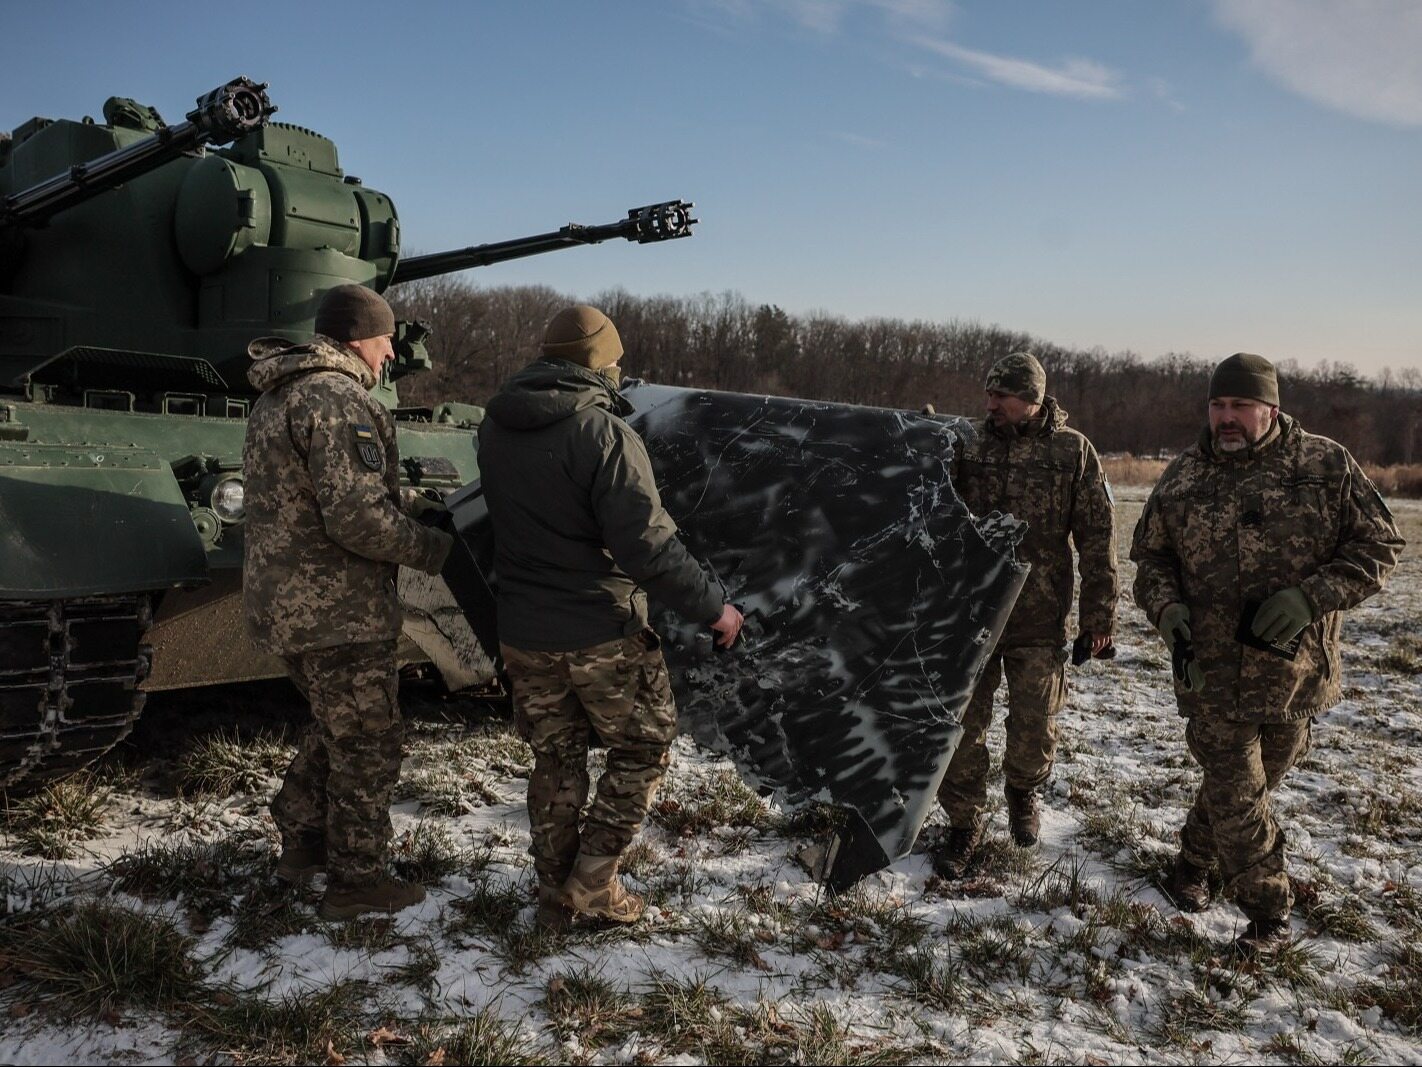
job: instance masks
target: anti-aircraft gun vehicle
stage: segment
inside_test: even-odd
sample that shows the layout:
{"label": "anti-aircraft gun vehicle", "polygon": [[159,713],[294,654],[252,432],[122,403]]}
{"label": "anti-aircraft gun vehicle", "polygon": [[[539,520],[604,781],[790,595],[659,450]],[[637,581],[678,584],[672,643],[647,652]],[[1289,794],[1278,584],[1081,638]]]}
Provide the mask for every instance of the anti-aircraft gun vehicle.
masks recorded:
{"label": "anti-aircraft gun vehicle", "polygon": [[[281,663],[254,650],[241,624],[242,442],[253,391],[246,378],[248,342],[264,334],[307,340],[323,293],[352,281],[373,289],[615,237],[646,243],[690,235],[692,204],[672,201],[636,209],[604,227],[571,225],[533,237],[402,259],[398,216],[391,198],[341,171],[333,142],[303,127],[275,122],[265,86],[240,77],[205,95],[180,124],[166,125],[154,109],[120,97],[105,102],[102,122],[32,118],[0,142],[0,787],[41,781],[80,767],[125,735],[142,708],[145,692],[281,675]],[[424,323],[397,325],[397,358],[375,392],[396,416],[405,484],[449,490],[477,478],[474,435],[482,410],[459,402],[414,409],[399,406],[397,379],[429,367]],[[408,628],[405,655],[437,659],[437,635]]]}

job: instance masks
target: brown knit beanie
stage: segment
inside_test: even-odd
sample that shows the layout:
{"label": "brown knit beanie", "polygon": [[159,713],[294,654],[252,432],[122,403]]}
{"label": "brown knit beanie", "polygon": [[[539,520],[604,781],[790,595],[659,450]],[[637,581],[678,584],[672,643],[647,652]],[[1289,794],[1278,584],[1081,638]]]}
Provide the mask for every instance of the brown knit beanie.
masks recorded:
{"label": "brown knit beanie", "polygon": [[1276,407],[1280,404],[1277,374],[1273,364],[1262,356],[1246,353],[1237,353],[1220,362],[1212,374],[1208,398],[1233,397],[1251,399]]}
{"label": "brown knit beanie", "polygon": [[354,284],[346,284],[335,287],[326,293],[319,306],[315,322],[316,333],[344,342],[362,340],[394,334],[395,322],[392,310],[384,298],[365,286]]}
{"label": "brown knit beanie", "polygon": [[985,390],[1018,397],[1032,404],[1041,404],[1045,398],[1046,380],[1044,368],[1031,352],[1019,352],[1007,355],[996,362],[990,370],[985,383]]}
{"label": "brown knit beanie", "polygon": [[624,351],[617,330],[609,318],[601,311],[588,305],[574,305],[558,312],[547,325],[541,347],[543,356],[559,358],[598,371],[617,363]]}

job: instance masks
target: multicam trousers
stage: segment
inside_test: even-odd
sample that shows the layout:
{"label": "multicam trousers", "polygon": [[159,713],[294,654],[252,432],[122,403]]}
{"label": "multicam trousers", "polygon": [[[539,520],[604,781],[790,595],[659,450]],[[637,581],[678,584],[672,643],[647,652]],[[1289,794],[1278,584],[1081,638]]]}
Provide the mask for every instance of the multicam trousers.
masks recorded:
{"label": "multicam trousers", "polygon": [[1294,900],[1284,866],[1284,836],[1270,812],[1269,794],[1309,748],[1312,719],[1275,723],[1234,722],[1213,717],[1193,716],[1187,721],[1186,740],[1190,753],[1203,770],[1205,777],[1181,834],[1182,854],[1192,864],[1207,869],[1218,859],[1227,891],[1251,920],[1286,917]]}
{"label": "multicam trousers", "polygon": [[[542,885],[559,888],[570,874],[579,849],[591,856],[619,855],[637,834],[670,759],[668,750],[677,733],[676,711],[667,670],[656,636],[649,629],[641,634],[569,652],[540,652],[500,645],[513,689],[516,726],[532,747],[536,759],[527,791],[534,865]],[[594,731],[607,748],[606,767],[591,805],[587,806],[590,783],[586,757]]]}
{"label": "multicam trousers", "polygon": [[384,869],[391,832],[389,809],[400,768],[403,727],[400,715],[394,639],[322,649],[284,658],[291,678],[310,703],[313,720],[304,730],[282,786],[270,806],[285,846],[324,847],[330,885],[361,884]]}
{"label": "multicam trousers", "polygon": [[964,715],[964,733],[937,794],[953,827],[969,827],[986,807],[989,757],[986,745],[995,694],[1005,672],[1007,683],[1006,745],[1002,762],[1008,786],[1024,790],[1036,788],[1050,778],[1058,737],[1057,717],[1066,701],[1065,651],[1053,645],[997,649],[989,659]]}

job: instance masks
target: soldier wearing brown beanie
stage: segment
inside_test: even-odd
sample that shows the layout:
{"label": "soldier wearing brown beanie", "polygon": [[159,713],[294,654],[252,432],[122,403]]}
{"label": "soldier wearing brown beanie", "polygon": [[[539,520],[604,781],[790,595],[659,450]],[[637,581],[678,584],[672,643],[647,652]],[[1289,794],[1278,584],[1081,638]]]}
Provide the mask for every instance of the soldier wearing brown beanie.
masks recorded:
{"label": "soldier wearing brown beanie", "polygon": [[1380,590],[1404,544],[1379,492],[1340,443],[1309,433],[1281,410],[1275,367],[1261,356],[1239,352],[1219,363],[1210,380],[1207,423],[1196,444],[1177,457],[1160,477],[1135,528],[1131,556],[1137,565],[1134,599],[1159,631],[1172,655],[1176,695],[1189,752],[1202,769],[1202,783],[1185,823],[1169,889],[1180,910],[1199,911],[1211,906],[1209,872],[1218,863],[1226,890],[1249,919],[1235,946],[1244,953],[1272,952],[1289,943],[1292,893],[1285,867],[1284,835],[1270,812],[1270,794],[1308,749],[1313,719],[1340,700],[1340,615]]}
{"label": "soldier wearing brown beanie", "polygon": [[[677,732],[676,711],[658,637],[648,625],[648,593],[689,620],[711,627],[723,648],[735,642],[742,618],[676,538],[676,526],[662,506],[644,443],[623,419],[632,409],[615,387],[623,348],[614,324],[597,308],[579,304],[556,313],[545,331],[540,358],[511,377],[490,402],[480,432],[479,460],[484,493],[494,532],[501,650],[513,687],[516,723],[536,754],[528,790],[531,848],[539,883],[539,923],[561,929],[578,914],[621,922],[635,921],[643,911],[642,899],[624,888],[618,875],[619,857],[638,831],[669,761],[669,747]],[[607,765],[590,806],[587,754],[594,732],[608,748]]]}
{"label": "soldier wearing brown beanie", "polygon": [[317,336],[300,345],[273,336],[251,342],[249,380],[261,391],[248,422],[245,445],[244,603],[248,627],[260,647],[283,658],[291,677],[310,702],[312,717],[271,809],[284,845],[277,877],[296,883],[324,871],[328,882],[320,913],[325,919],[346,919],[369,911],[394,911],[423,900],[423,889],[386,874],[390,800],[399,773],[402,726],[397,700],[396,649],[403,614],[394,588],[399,565],[437,574],[451,546],[451,537],[412,518],[426,503],[399,485],[399,457],[392,415],[369,395],[393,349],[394,315],[382,297],[361,285],[343,285],[325,294],[316,317]]}

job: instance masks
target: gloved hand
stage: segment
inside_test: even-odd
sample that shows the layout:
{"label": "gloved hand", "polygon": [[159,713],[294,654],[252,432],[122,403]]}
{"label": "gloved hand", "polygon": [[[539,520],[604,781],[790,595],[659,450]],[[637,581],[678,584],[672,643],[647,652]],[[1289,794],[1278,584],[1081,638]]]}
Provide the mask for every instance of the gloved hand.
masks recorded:
{"label": "gloved hand", "polygon": [[1167,605],[1156,624],[1171,654],[1173,676],[1187,692],[1201,693],[1206,686],[1203,670],[1195,658],[1189,625],[1190,613],[1187,606],[1178,602]]}
{"label": "gloved hand", "polygon": [[1190,613],[1189,608],[1182,603],[1174,602],[1165,607],[1156,623],[1156,627],[1161,635],[1169,651],[1174,655],[1177,632],[1188,642],[1192,635],[1189,627]]}
{"label": "gloved hand", "polygon": [[419,490],[411,497],[409,513],[411,517],[427,522],[436,515],[448,511],[447,506],[436,490]]}
{"label": "gloved hand", "polygon": [[1277,592],[1262,603],[1254,619],[1251,629],[1255,636],[1267,642],[1288,642],[1314,621],[1312,607],[1300,587],[1290,587]]}

